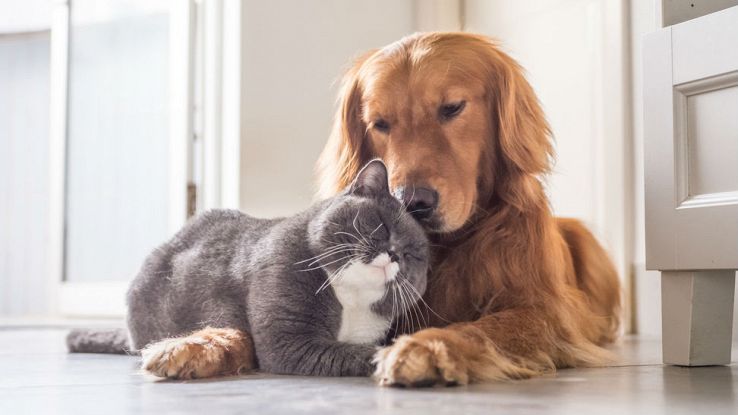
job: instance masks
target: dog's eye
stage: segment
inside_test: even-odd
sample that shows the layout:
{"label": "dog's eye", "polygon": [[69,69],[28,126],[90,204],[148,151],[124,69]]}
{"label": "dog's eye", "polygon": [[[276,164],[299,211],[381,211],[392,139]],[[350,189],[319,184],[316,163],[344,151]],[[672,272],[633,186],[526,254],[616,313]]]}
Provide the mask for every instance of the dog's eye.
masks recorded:
{"label": "dog's eye", "polygon": [[372,127],[376,130],[383,133],[388,133],[390,129],[390,126],[388,122],[383,119],[378,119],[372,123]]}
{"label": "dog's eye", "polygon": [[439,112],[440,119],[443,121],[449,120],[459,115],[463,110],[465,106],[465,101],[459,101],[461,102],[450,103],[444,104],[440,107]]}
{"label": "dog's eye", "polygon": [[379,119],[375,121],[374,120],[372,127],[379,132],[387,134],[390,130],[390,126],[388,122],[383,119]]}

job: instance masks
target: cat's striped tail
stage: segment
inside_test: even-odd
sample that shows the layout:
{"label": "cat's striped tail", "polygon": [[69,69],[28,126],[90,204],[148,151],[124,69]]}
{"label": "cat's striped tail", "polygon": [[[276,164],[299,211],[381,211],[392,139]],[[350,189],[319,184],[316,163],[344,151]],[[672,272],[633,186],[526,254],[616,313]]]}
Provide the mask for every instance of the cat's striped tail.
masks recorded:
{"label": "cat's striped tail", "polygon": [[70,353],[96,353],[119,354],[132,354],[127,330],[122,328],[116,329],[74,329],[69,332],[66,339],[67,348]]}

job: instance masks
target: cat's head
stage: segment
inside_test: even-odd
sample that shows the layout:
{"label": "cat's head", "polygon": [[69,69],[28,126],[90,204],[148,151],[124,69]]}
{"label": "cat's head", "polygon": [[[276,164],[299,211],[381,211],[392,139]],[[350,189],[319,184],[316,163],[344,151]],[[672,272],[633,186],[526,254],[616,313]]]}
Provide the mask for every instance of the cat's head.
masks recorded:
{"label": "cat's head", "polygon": [[387,169],[381,160],[376,159],[371,161],[360,171],[355,180],[346,190],[331,200],[326,209],[312,221],[310,228],[310,240],[311,250],[317,257],[317,262],[324,270],[337,295],[352,290],[358,290],[362,296],[355,301],[372,301],[374,311],[383,315],[394,317],[414,304],[424,292],[426,287],[429,258],[429,242],[421,226],[405,209],[404,205],[390,194]]}

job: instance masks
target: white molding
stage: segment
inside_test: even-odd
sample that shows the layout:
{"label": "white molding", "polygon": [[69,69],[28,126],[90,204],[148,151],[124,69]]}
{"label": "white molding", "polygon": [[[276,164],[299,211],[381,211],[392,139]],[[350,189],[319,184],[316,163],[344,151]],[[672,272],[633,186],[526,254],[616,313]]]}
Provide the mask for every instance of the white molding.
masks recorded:
{"label": "white molding", "polygon": [[692,208],[700,208],[714,206],[734,205],[738,203],[738,191],[732,191],[728,192],[722,192],[690,196],[685,199],[678,205],[677,209]]}
{"label": "white molding", "polygon": [[733,191],[694,195],[689,188],[689,148],[688,101],[689,97],[721,89],[738,86],[738,70],[719,75],[683,83],[674,86],[674,159],[675,167],[674,182],[675,194],[675,205],[677,209],[727,205],[738,203],[738,191]]}
{"label": "white molding", "polygon": [[222,90],[221,125],[221,188],[220,192],[221,200],[221,207],[237,209],[240,204],[241,150],[242,124],[241,120],[243,63],[242,44],[243,7],[240,0],[223,0],[222,17],[223,28],[222,39],[222,73],[221,86]]}
{"label": "white molding", "polygon": [[221,162],[222,154],[221,150],[222,134],[222,72],[223,68],[222,57],[222,38],[223,4],[222,0],[207,0],[202,3],[201,10],[203,14],[199,34],[202,46],[202,70],[200,74],[202,81],[202,102],[200,108],[203,122],[202,133],[202,180],[198,198],[198,207],[204,210],[221,207]]}
{"label": "white molding", "polygon": [[170,115],[169,132],[170,136],[169,191],[169,228],[172,233],[178,231],[187,219],[187,185],[192,175],[191,155],[192,151],[193,122],[192,117],[194,86],[194,56],[192,52],[195,39],[195,5],[193,0],[171,2],[169,45],[170,91],[169,103]]}
{"label": "white molding", "polygon": [[198,210],[205,210],[215,208],[238,208],[240,203],[241,145],[241,101],[242,54],[241,45],[242,3],[237,0],[202,0],[199,9],[199,29],[198,38],[200,50],[197,75],[200,95],[196,104],[201,121],[201,127],[197,133],[200,140],[202,152],[195,155],[198,159]]}

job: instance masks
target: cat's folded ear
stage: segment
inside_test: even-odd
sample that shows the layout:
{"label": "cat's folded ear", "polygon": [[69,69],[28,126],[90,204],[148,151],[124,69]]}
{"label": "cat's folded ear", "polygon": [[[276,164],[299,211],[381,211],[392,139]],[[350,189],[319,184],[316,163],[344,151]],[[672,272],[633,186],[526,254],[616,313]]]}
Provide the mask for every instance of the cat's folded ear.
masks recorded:
{"label": "cat's folded ear", "polygon": [[374,159],[367,163],[360,171],[350,188],[350,193],[361,196],[374,196],[383,193],[389,193],[388,173],[385,163],[380,159]]}

